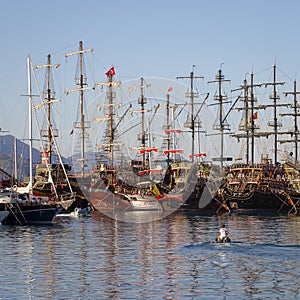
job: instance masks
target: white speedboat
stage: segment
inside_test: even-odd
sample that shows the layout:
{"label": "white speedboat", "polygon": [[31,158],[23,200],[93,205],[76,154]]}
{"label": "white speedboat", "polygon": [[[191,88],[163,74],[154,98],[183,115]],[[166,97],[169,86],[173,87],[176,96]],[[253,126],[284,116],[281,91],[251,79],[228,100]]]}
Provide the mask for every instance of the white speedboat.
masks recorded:
{"label": "white speedboat", "polygon": [[155,197],[151,196],[135,194],[123,194],[123,196],[130,204],[130,210],[142,210],[161,211],[162,209],[162,207],[159,201],[156,200]]}

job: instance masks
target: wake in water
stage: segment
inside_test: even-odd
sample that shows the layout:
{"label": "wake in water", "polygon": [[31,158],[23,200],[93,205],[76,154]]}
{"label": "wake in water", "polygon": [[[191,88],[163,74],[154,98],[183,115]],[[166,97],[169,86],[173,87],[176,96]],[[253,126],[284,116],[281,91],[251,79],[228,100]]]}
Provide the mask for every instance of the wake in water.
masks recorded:
{"label": "wake in water", "polygon": [[[183,246],[182,251],[187,255],[193,257],[197,260],[201,261],[205,261],[211,258],[221,257],[227,255],[231,259],[240,257],[245,256],[270,259],[273,258],[283,260],[297,260],[300,254],[300,245],[286,245],[266,243],[267,244],[259,244],[243,242],[237,241],[229,243],[218,243],[214,242],[202,242],[194,244]],[[212,261],[212,263],[220,266],[218,262]],[[227,265],[222,265],[223,267]]]}

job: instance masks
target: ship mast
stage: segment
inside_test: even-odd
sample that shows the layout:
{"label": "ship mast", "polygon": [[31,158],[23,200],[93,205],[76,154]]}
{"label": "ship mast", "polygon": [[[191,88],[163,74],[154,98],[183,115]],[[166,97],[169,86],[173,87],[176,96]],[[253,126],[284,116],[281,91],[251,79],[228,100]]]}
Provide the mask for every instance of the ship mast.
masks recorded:
{"label": "ship mast", "polygon": [[[279,121],[278,123],[277,112],[277,108],[279,105],[277,104],[277,100],[279,100],[279,96],[277,93],[277,88],[276,90],[277,85],[283,85],[286,83],[284,82],[276,82],[276,64],[274,64],[273,69],[273,82],[265,83],[265,87],[270,86],[268,85],[273,86],[273,92],[269,97],[270,100],[273,100],[273,105],[271,105],[273,108],[273,121],[268,121],[268,125],[274,128],[274,133],[273,131],[274,139],[274,163],[277,163],[277,159],[278,139],[278,128],[282,126],[282,125]],[[284,103],[283,106],[287,106]]]}
{"label": "ship mast", "polygon": [[[170,106],[170,92],[172,91],[172,87],[170,87],[166,96],[166,106],[160,106],[160,108],[165,108],[166,110],[166,116],[165,120],[166,122],[164,126],[163,127],[166,138],[163,138],[166,142],[163,147],[165,149],[164,154],[167,155],[166,162],[167,162],[167,166],[169,166],[172,160],[175,161],[175,154],[177,153],[181,153],[182,150],[175,150],[176,142],[175,134],[178,133],[182,133],[182,130],[178,129],[175,129],[175,120],[179,115],[182,111],[186,104],[183,104],[181,109],[179,113],[176,117],[174,117],[177,107],[178,109],[178,104],[173,104],[175,105]],[[171,117],[170,114],[170,109],[172,109],[171,112]],[[172,154],[172,158],[171,160],[171,155],[169,154]],[[170,121],[171,118],[171,123]]]}
{"label": "ship mast", "polygon": [[185,121],[184,127],[187,128],[191,129],[192,137],[192,143],[191,156],[192,162],[194,162],[195,146],[195,126],[199,127],[199,124],[196,124],[195,120],[194,111],[194,100],[195,98],[199,98],[199,93],[194,91],[194,79],[199,78],[205,78],[202,76],[195,76],[194,73],[194,69],[195,65],[193,65],[193,69],[189,76],[177,76],[176,79],[190,79],[190,92],[186,92],[185,96],[190,99],[190,105],[189,118],[186,123]]}
{"label": "ship mast", "polygon": [[[247,81],[248,80],[244,79],[244,84],[238,88],[231,90],[231,92],[236,92],[234,91],[243,90],[244,92],[244,96],[240,99],[244,102],[244,106],[245,107],[241,108],[245,110],[245,116],[244,120],[241,121],[241,123],[238,128],[239,130],[247,132],[246,133],[246,162],[248,165],[249,161],[249,138],[250,138],[248,121],[249,119],[249,97],[248,99],[249,91],[249,86],[247,85]],[[239,108],[236,109],[239,110]]]}
{"label": "ship mast", "polygon": [[221,69],[220,67],[214,81],[209,81],[208,84],[213,83],[217,83],[218,85],[218,94],[214,96],[214,100],[218,101],[217,105],[218,105],[219,109],[218,116],[218,120],[217,124],[215,124],[213,129],[215,130],[219,130],[220,131],[221,139],[220,143],[221,151],[220,160],[221,164],[221,168],[223,168],[223,166],[224,160],[228,160],[224,156],[224,131],[226,130],[230,130],[229,125],[226,120],[227,119],[223,117],[223,105],[230,102],[225,102],[223,101],[227,99],[227,96],[222,94],[222,84],[225,82],[230,82],[230,80],[225,79]]}
{"label": "ship mast", "polygon": [[[141,145],[142,149],[145,149],[146,147],[146,140],[148,140],[148,137],[146,136],[145,129],[145,105],[147,102],[147,101],[144,95],[144,79],[145,78],[141,77],[140,82],[140,96],[137,103],[141,105],[141,126],[142,126],[141,130],[141,134],[139,138],[141,141]],[[142,165],[144,169],[146,165],[146,156],[145,158],[146,153],[144,152],[143,151],[142,158]]]}
{"label": "ship mast", "polygon": [[109,147],[110,158],[111,168],[113,165],[114,158],[113,155],[113,141],[114,143],[113,120],[114,116],[113,111],[113,99],[112,82],[112,76],[111,71],[108,76],[108,80],[109,84],[108,86],[109,90],[108,92],[109,98],[109,142],[110,146]]}
{"label": "ship mast", "polygon": [[[294,134],[290,131],[283,132],[278,130],[283,125],[278,121],[277,114],[277,107],[287,107],[291,105],[287,103],[279,103],[276,101],[280,99],[276,89],[277,85],[284,85],[286,82],[276,82],[276,65],[273,66],[273,82],[270,82],[258,84],[253,84],[253,78],[254,76],[252,71],[251,78],[251,84],[242,86],[238,89],[246,89],[250,88],[251,99],[250,97],[251,104],[250,111],[251,111],[250,120],[250,126],[246,125],[246,134],[234,134],[233,136],[237,138],[249,138],[249,132],[251,137],[251,159],[252,165],[254,162],[254,152],[255,148],[254,137],[268,137],[274,134],[274,163],[277,163],[278,141],[278,135],[289,134]],[[268,122],[268,126],[275,128],[272,132],[258,132],[254,131],[259,128],[256,126],[254,120],[258,118],[255,112],[254,114],[254,110],[264,110],[268,108],[273,108],[273,120]],[[254,106],[254,104],[256,101],[253,91],[254,87],[262,87],[273,86],[273,91],[269,98],[269,99],[273,100],[273,104],[266,104]],[[283,115],[291,115],[289,114],[280,114]],[[285,141],[279,141],[282,143]]]}
{"label": "ship mast", "polygon": [[169,153],[170,147],[170,136],[169,129],[170,131],[169,117],[170,101],[170,94],[168,93],[166,97],[166,123],[165,127],[167,131],[167,151],[168,149],[167,158],[167,166],[171,165],[170,164],[170,151]]}
{"label": "ship mast", "polygon": [[61,65],[59,64],[51,64],[51,56],[50,53],[47,57],[47,64],[39,66],[35,66],[34,68],[39,69],[46,68],[46,76],[44,92],[44,102],[41,104],[36,106],[35,109],[39,106],[46,105],[47,117],[47,130],[41,130],[41,137],[46,137],[47,139],[47,149],[46,151],[42,150],[43,159],[47,160],[47,164],[51,164],[52,162],[52,150],[53,138],[58,136],[58,131],[53,129],[52,127],[51,116],[51,105],[53,102],[57,102],[59,100],[55,100],[55,92],[52,88],[51,75],[51,68],[53,67],[57,68]]}
{"label": "ship mast", "polygon": [[295,151],[295,160],[298,161],[298,142],[300,141],[298,137],[299,137],[299,131],[297,123],[298,123],[297,117],[300,116],[300,115],[298,112],[298,106],[297,95],[300,94],[299,90],[298,92],[297,89],[297,84],[295,79],[294,82],[294,90],[291,92],[286,92],[282,93],[286,96],[289,95],[293,95],[294,101],[292,108],[294,109],[294,112],[292,113],[288,113],[280,114],[280,116],[293,116],[294,118],[294,133],[293,131],[294,139],[292,140],[280,140],[280,143],[285,143],[289,142],[294,141]]}
{"label": "ship mast", "polygon": [[85,133],[87,128],[88,130],[91,126],[89,122],[85,120],[84,109],[84,91],[92,89],[87,87],[87,79],[84,73],[84,53],[93,52],[93,49],[84,50],[82,41],[79,42],[79,51],[73,52],[65,55],[66,58],[73,55],[79,55],[79,73],[75,79],[75,83],[79,88],[72,90],[66,90],[65,93],[67,94],[78,91],[79,93],[79,106],[80,122],[74,122],[74,128],[80,130],[81,134],[81,156],[80,160],[81,172],[82,178],[85,174]]}
{"label": "ship mast", "polygon": [[27,77],[28,83],[28,101],[29,125],[29,157],[30,161],[29,168],[29,194],[31,198],[32,196],[33,182],[33,173],[32,154],[33,143],[32,136],[32,92],[31,77],[31,73],[32,65],[31,58],[28,54],[27,59],[27,71],[28,79]]}
{"label": "ship mast", "polygon": [[[254,164],[254,160],[255,160],[254,156],[255,144],[255,129],[257,129],[256,125],[255,127],[255,122],[254,120],[258,117],[255,117],[254,108],[254,103],[256,100],[254,96],[254,87],[258,87],[262,86],[258,84],[254,85],[254,77],[253,70],[251,74],[250,92],[251,110],[251,115],[250,119],[251,125],[250,123],[251,139],[251,161],[252,165]],[[248,144],[249,142],[249,138],[247,138]],[[247,135],[249,132],[247,128],[247,130]],[[247,121],[248,123],[248,118]]]}
{"label": "ship mast", "polygon": [[[251,164],[254,164],[255,156],[254,152],[255,150],[255,136],[257,136],[255,131],[259,127],[254,123],[257,118],[257,113],[254,113],[254,110],[258,108],[253,105],[257,102],[254,93],[254,88],[263,86],[260,84],[254,84],[254,75],[252,70],[251,77],[249,86],[246,79],[244,79],[244,84],[239,87],[239,88],[232,90],[232,92],[240,90],[244,90],[244,96],[241,98],[244,103],[244,108],[237,108],[237,110],[245,110],[245,118],[243,124],[239,126],[239,130],[246,132],[246,136],[238,134],[234,134],[233,136],[238,138],[242,137],[246,137],[246,163],[248,164],[250,160],[249,154],[250,150],[249,143],[250,145],[250,137],[251,139]],[[250,108],[249,105],[249,99],[250,101]],[[250,97],[248,96],[250,92]],[[262,135],[257,135],[260,136]]]}
{"label": "ship mast", "polygon": [[108,86],[108,90],[107,94],[108,104],[102,104],[98,105],[99,109],[101,109],[104,105],[108,108],[108,113],[106,117],[102,118],[94,118],[94,121],[97,122],[105,121],[108,122],[106,136],[108,139],[108,144],[99,144],[95,145],[98,147],[101,146],[108,150],[109,152],[110,167],[112,168],[114,163],[114,146],[116,146],[115,142],[114,144],[115,138],[115,133],[117,126],[118,128],[119,122],[115,127],[115,123],[114,121],[116,117],[116,113],[114,109],[115,104],[114,101],[116,94],[113,90],[113,87],[117,87],[120,86],[121,82],[119,81],[113,81],[113,76],[115,75],[115,71],[114,67],[111,67],[106,73],[108,80],[107,82],[102,82],[96,83],[96,86],[104,86],[104,85]]}

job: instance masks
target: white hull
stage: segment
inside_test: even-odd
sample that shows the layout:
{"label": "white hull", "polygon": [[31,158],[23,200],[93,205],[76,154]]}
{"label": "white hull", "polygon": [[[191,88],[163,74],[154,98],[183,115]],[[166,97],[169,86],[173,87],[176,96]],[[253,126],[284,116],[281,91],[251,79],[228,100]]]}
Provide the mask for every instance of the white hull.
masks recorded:
{"label": "white hull", "polygon": [[153,197],[149,197],[145,196],[145,197],[138,195],[128,195],[128,199],[131,205],[131,208],[134,210],[153,210],[158,211],[162,210],[162,207],[158,201]]}

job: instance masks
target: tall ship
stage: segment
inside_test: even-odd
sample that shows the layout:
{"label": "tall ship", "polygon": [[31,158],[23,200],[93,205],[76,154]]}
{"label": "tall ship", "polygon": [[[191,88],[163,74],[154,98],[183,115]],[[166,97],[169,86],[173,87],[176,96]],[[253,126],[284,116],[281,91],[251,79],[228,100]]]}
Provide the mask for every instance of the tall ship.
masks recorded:
{"label": "tall ship", "polygon": [[29,124],[29,148],[30,164],[29,181],[26,187],[19,187],[16,185],[10,189],[7,188],[0,191],[0,207],[1,215],[6,214],[6,217],[1,219],[2,224],[13,225],[24,225],[51,224],[62,206],[62,205],[67,203],[58,198],[58,197],[54,199],[49,197],[40,197],[35,194],[33,183],[32,147],[33,138],[32,137],[32,113],[33,107],[31,81],[31,74],[33,69],[30,56],[27,57],[28,79],[28,90]]}
{"label": "tall ship", "polygon": [[[297,213],[299,208],[300,201],[299,176],[299,165],[297,161],[297,151],[298,135],[297,118],[298,114],[297,109],[298,105],[296,99],[297,91],[294,83],[294,92],[284,93],[294,95],[294,103],[279,103],[279,94],[277,90],[277,85],[284,85],[284,82],[278,82],[276,76],[276,64],[273,67],[273,81],[259,84],[254,84],[253,80],[254,76],[252,71],[250,84],[248,84],[246,79],[241,87],[236,90],[243,90],[243,96],[239,98],[243,101],[244,106],[238,109],[243,111],[243,118],[239,126],[240,133],[232,135],[238,139],[246,139],[245,162],[234,163],[225,168],[225,175],[222,185],[218,191],[217,199],[229,208],[227,209],[232,212],[252,212]],[[260,162],[255,161],[255,138],[273,138],[274,157],[272,161],[268,154],[261,155]],[[270,131],[259,131],[259,127],[257,123],[259,110],[269,108],[273,109],[273,119],[267,123],[273,129]],[[258,105],[254,93],[254,87],[266,87],[271,86],[273,90],[269,98],[273,103],[270,104]],[[294,112],[284,113],[280,114],[280,117],[287,116],[294,116],[294,128],[286,131],[282,130],[282,124],[279,120],[278,108],[292,108]],[[281,163],[277,154],[279,153],[278,145],[286,142],[294,143],[296,153],[294,158],[292,152],[281,155]],[[295,138],[283,140],[283,137],[287,135]]]}
{"label": "tall ship", "polygon": [[130,202],[119,193],[123,183],[118,181],[117,166],[115,163],[116,158],[115,155],[116,151],[121,145],[116,142],[116,135],[118,126],[120,121],[117,116],[116,107],[117,106],[114,102],[115,95],[114,88],[120,85],[120,82],[112,80],[116,73],[114,67],[112,67],[106,72],[107,82],[100,83],[96,84],[102,86],[107,86],[107,102],[99,105],[101,109],[104,106],[105,115],[103,119],[99,118],[95,119],[96,122],[105,122],[106,126],[104,139],[102,143],[96,145],[100,151],[96,153],[95,162],[92,168],[91,181],[91,185],[88,194],[88,198],[94,209],[99,211],[108,213],[118,211],[123,211],[130,208]]}
{"label": "tall ship", "polygon": [[[195,79],[204,77],[194,75],[194,65],[193,69],[188,76],[178,76],[177,79],[189,79],[189,87],[184,96],[190,100],[186,103],[188,106],[188,113],[182,129],[174,128],[174,120],[170,120],[169,113],[169,95],[167,96],[166,117],[166,124],[164,128],[164,133],[166,134],[167,146],[163,152],[167,159],[167,168],[163,180],[155,185],[159,188],[159,194],[157,198],[166,210],[174,209],[183,210],[193,210],[204,213],[215,213],[219,206],[216,201],[211,200],[214,192],[211,184],[213,180],[213,169],[211,164],[202,160],[207,157],[207,153],[201,151],[202,145],[200,141],[200,133],[204,133],[200,119],[200,113],[209,95],[208,93],[202,102],[197,101],[199,98],[199,93],[195,88]],[[190,138],[190,153],[187,160],[182,158],[183,150],[176,147],[176,135],[180,135],[188,133]],[[180,106],[175,104],[174,106]]]}
{"label": "tall ship", "polygon": [[76,200],[72,208],[84,208],[89,206],[88,193],[87,195],[90,186],[91,178],[91,173],[90,166],[92,153],[90,145],[89,136],[91,124],[86,114],[85,108],[86,104],[85,96],[85,92],[93,90],[95,87],[89,87],[86,71],[85,62],[85,55],[94,51],[94,49],[84,49],[82,40],[80,41],[78,50],[70,53],[65,54],[66,59],[72,56],[77,56],[77,62],[75,78],[75,84],[76,88],[64,91],[66,95],[73,93],[78,93],[79,97],[78,114],[78,119],[73,124],[73,128],[70,134],[74,136],[75,141],[77,142],[72,160],[72,171],[69,172],[68,179],[74,192],[76,193]]}
{"label": "tall ship", "polygon": [[[106,112],[104,118],[97,118],[97,121],[106,121],[105,140],[100,144],[102,156],[102,164],[100,157],[94,168],[92,178],[92,186],[88,197],[96,210],[130,210],[140,209],[145,204],[144,209],[148,210],[154,208],[169,211],[180,209],[191,210],[206,210],[214,213],[219,206],[210,200],[203,204],[200,200],[207,178],[209,167],[199,163],[200,159],[207,155],[203,153],[195,153],[195,134],[199,129],[199,112],[194,112],[194,99],[197,95],[193,86],[195,77],[193,71],[188,78],[191,80],[190,90],[185,95],[190,99],[189,108],[189,113],[184,130],[175,127],[174,116],[170,117],[170,110],[175,111],[170,103],[170,93],[172,89],[169,88],[164,105],[158,104],[150,108],[146,107],[147,100],[143,91],[148,85],[142,77],[138,86],[140,93],[137,100],[140,109],[129,106],[122,116],[118,117],[117,112],[117,103],[114,103],[115,94],[114,88],[120,83],[113,81],[114,71],[107,71],[108,81],[100,84],[107,86],[106,104],[101,104],[101,108]],[[140,120],[136,125],[140,126],[140,132],[137,136],[136,141],[138,145],[130,150],[135,151],[140,155],[128,162],[127,158],[117,164],[115,155],[122,146],[116,138],[119,125],[129,110],[130,114],[140,114]],[[164,134],[159,138],[165,141],[160,146],[152,144],[154,132],[150,125],[155,122],[155,115],[158,109],[165,109],[166,113],[165,123],[161,125]],[[184,132],[189,132],[192,136],[192,154],[189,156],[190,160],[186,160],[181,157],[183,150],[176,147],[176,136]],[[134,207],[138,202],[140,207]],[[146,115],[150,112],[151,116]]]}
{"label": "tall ship", "polygon": [[33,70],[46,69],[44,86],[41,97],[41,103],[35,105],[34,107],[35,111],[39,110],[43,110],[42,115],[44,115],[44,121],[40,129],[40,145],[41,161],[35,165],[35,173],[33,187],[33,195],[39,197],[47,197],[53,202],[60,200],[66,210],[71,209],[76,204],[75,193],[72,188],[68,176],[71,170],[71,166],[63,162],[56,140],[59,134],[58,129],[55,128],[52,112],[52,105],[53,105],[61,100],[55,98],[55,91],[52,76],[52,69],[60,66],[51,62],[51,55],[48,55],[46,64],[33,67]]}

